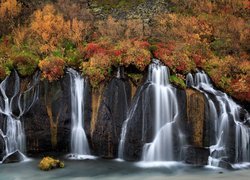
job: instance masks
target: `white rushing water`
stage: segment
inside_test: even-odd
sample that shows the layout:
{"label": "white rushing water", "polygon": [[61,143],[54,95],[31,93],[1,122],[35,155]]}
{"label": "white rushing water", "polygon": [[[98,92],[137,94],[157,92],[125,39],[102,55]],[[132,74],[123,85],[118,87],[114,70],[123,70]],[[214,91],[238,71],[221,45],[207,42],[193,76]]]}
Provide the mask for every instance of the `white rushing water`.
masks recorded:
{"label": "white rushing water", "polygon": [[[215,166],[219,166],[219,162],[226,159],[230,156],[232,156],[228,154],[228,149],[233,147],[228,147],[228,143],[234,143],[235,152],[234,155],[234,163],[241,163],[250,162],[250,128],[246,127],[240,119],[240,112],[242,108],[238,105],[229,97],[224,93],[215,89],[207,75],[202,71],[198,71],[193,77],[192,73],[187,75],[187,86],[191,86],[199,90],[204,93],[208,101],[209,109],[209,120],[212,121],[213,127],[209,128],[213,131],[209,132],[211,136],[210,141],[215,143],[210,145],[210,150],[209,165]],[[215,100],[210,98],[209,93],[215,96]],[[249,122],[250,117],[247,112],[247,119]],[[216,103],[218,104],[218,108],[216,108]],[[235,125],[232,127],[232,123]]]}
{"label": "white rushing water", "polygon": [[[5,142],[5,147],[6,155],[4,158],[16,151],[20,151],[21,153],[25,153],[26,149],[26,144],[24,128],[20,119],[32,106],[38,98],[38,94],[39,89],[37,85],[38,84],[39,76],[38,74],[35,75],[32,83],[28,87],[26,91],[20,93],[20,79],[17,73],[14,71],[14,81],[15,79],[13,90],[12,97],[8,97],[7,92],[8,91],[7,86],[11,77],[8,77],[0,83],[0,94],[1,98],[0,105],[0,112],[3,116],[6,124],[5,131],[0,130],[1,131],[0,135],[4,138]],[[14,114],[14,103],[17,103],[19,112],[18,116]],[[17,101],[14,99],[17,98]]]}
{"label": "white rushing water", "polygon": [[71,132],[71,153],[70,158],[73,159],[87,159],[91,158],[90,153],[89,145],[88,142],[84,128],[84,96],[85,86],[86,84],[84,78],[76,71],[72,69],[68,69],[68,72],[70,76],[70,80],[71,86],[70,84],[71,94],[71,119],[72,123]]}
{"label": "white rushing water", "polygon": [[[143,101],[143,105],[149,101],[146,100],[153,96],[154,102],[153,108],[154,116],[152,119],[153,123],[153,141],[144,145],[142,155],[142,163],[151,163],[153,166],[157,162],[161,163],[167,161],[172,161],[176,160],[174,153],[174,139],[179,142],[183,142],[181,136],[177,137],[173,137],[174,129],[173,131],[173,126],[176,120],[178,113],[178,104],[177,102],[175,88],[170,85],[169,80],[169,71],[167,67],[162,65],[160,61],[154,59],[149,68],[149,72],[147,82],[149,85],[147,89],[145,90],[145,94],[142,99]],[[128,136],[127,131],[127,127],[130,120],[134,114],[138,106],[139,96],[135,100],[128,114],[128,118],[123,124],[120,143],[119,146],[119,158],[122,159],[124,158],[124,151],[126,136]],[[142,120],[142,139],[145,139],[145,133],[144,120]],[[144,106],[142,108],[142,115],[146,114]],[[154,91],[148,91],[149,87]],[[176,132],[180,130],[175,129]],[[140,88],[139,92],[142,90]]]}
{"label": "white rushing water", "polygon": [[157,61],[156,61],[150,65],[149,70],[149,74],[148,79],[152,84],[154,88],[154,93],[153,95],[155,99],[154,110],[155,108],[154,127],[154,140],[150,143],[146,143],[143,148],[143,161],[171,161],[175,160],[173,150],[174,145],[173,144],[173,124],[175,121],[178,114],[178,106],[176,97],[175,90],[169,83],[169,71],[167,67],[162,65]]}

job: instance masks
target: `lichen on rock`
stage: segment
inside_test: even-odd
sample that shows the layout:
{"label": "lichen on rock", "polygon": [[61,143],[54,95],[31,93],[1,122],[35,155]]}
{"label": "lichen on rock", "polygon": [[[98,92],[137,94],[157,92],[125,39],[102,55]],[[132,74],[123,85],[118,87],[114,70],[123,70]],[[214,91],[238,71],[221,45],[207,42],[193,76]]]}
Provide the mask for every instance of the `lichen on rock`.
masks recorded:
{"label": "lichen on rock", "polygon": [[58,168],[64,168],[64,163],[56,159],[54,159],[50,157],[45,157],[40,161],[39,165],[39,169],[45,171],[47,171]]}

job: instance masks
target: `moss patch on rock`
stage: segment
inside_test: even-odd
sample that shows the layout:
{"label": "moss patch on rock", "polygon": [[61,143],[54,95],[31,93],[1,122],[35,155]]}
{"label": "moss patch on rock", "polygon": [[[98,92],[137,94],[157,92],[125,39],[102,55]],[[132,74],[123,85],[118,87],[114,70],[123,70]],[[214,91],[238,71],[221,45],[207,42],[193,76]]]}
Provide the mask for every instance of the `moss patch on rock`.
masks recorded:
{"label": "moss patch on rock", "polygon": [[54,159],[50,157],[45,157],[40,161],[39,165],[39,169],[45,171],[47,171],[58,168],[64,168],[64,163],[56,159]]}

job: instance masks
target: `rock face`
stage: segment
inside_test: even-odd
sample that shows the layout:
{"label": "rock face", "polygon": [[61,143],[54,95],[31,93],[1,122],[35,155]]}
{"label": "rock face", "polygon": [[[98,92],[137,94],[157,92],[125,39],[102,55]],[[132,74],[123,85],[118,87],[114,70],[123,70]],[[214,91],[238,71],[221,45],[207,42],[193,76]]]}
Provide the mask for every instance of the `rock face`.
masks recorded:
{"label": "rock face", "polygon": [[[92,91],[88,82],[85,88],[84,126],[92,154],[105,158],[116,158],[118,154],[118,147],[123,123],[128,118],[127,130],[124,149],[124,159],[130,161],[136,161],[141,159],[144,144],[152,142],[153,138],[155,112],[154,103],[155,105],[154,89],[144,77],[143,81],[143,85],[138,88],[132,84],[123,73],[120,77],[115,77],[105,84],[101,84],[98,90]],[[21,78],[17,95],[13,99],[13,106],[11,106],[14,117],[20,118],[25,129],[26,137],[26,147],[28,155],[38,154],[53,152],[70,153],[71,121],[71,105],[70,78],[67,73],[61,80],[53,82],[43,81],[39,81],[37,87],[30,91],[26,92],[33,78]],[[220,111],[220,105],[214,95],[208,93],[205,95],[199,91],[194,89],[189,89],[183,90],[176,88],[176,95],[179,108],[177,119],[173,124],[173,129],[179,129],[173,132],[174,160],[182,160],[189,164],[202,165],[206,165],[208,160],[209,152],[208,147],[215,144],[215,133],[213,133],[214,122],[208,114],[209,110],[207,97],[213,101],[216,109]],[[227,168],[231,168],[233,163],[236,163],[235,155],[237,150],[235,147],[236,127],[232,115],[229,117],[227,132],[231,138],[227,138],[225,144],[225,152],[218,150],[211,153],[212,157],[217,158],[222,157],[219,166]],[[6,95],[11,98],[15,93],[15,87],[18,83],[17,76],[13,73],[9,78],[6,88]],[[247,110],[241,109],[239,114],[241,123],[250,127],[250,123]],[[22,161],[23,156],[17,151],[4,160],[5,163]],[[0,112],[0,127],[2,134],[6,134],[6,115]],[[2,135],[0,138],[0,162],[5,155],[5,143]],[[179,141],[177,137],[181,135],[185,136],[185,143]],[[0,97],[0,106],[2,107],[4,97]],[[19,104],[26,110],[21,113]],[[226,153],[227,157],[224,157],[222,153]],[[37,93],[37,98],[32,98]],[[176,156],[182,153],[182,157]],[[132,94],[134,96],[131,101]]]}
{"label": "rock face", "polygon": [[208,161],[208,158],[210,153],[208,148],[197,147],[191,146],[187,146],[183,148],[183,152],[184,162],[188,164],[191,164],[201,166],[207,165]]}
{"label": "rock face", "polygon": [[50,83],[46,81],[41,81],[39,85],[39,98],[27,114],[23,118],[24,123],[25,127],[27,142],[27,153],[35,153],[55,151],[65,152],[69,152],[70,138],[70,131],[71,127],[70,122],[71,117],[70,102],[70,92],[69,83],[70,85],[68,74],[62,80]]}
{"label": "rock face", "polygon": [[129,119],[127,126],[126,141],[125,140],[124,153],[124,159],[130,161],[139,160],[141,159],[142,149],[144,144],[153,140],[153,124],[152,120],[154,116],[154,101],[152,97],[147,97],[147,95],[151,93],[149,92],[154,90],[150,87],[148,83],[146,83],[138,90],[132,103],[131,106],[128,117]]}
{"label": "rock face", "polygon": [[[94,108],[98,108],[98,112],[97,116],[93,118],[94,122],[91,139],[92,143],[93,150],[96,155],[106,158],[113,158],[117,157],[119,141],[123,122],[126,118],[127,112],[128,107],[130,103],[131,89],[130,85],[126,79],[113,78],[109,83],[104,89],[101,100],[100,104]],[[95,100],[99,97],[94,97],[93,104]]]}
{"label": "rock face", "polygon": [[1,135],[1,131],[0,134],[0,162],[6,154],[5,147],[5,142],[2,136]]}
{"label": "rock face", "polygon": [[188,136],[188,141],[191,145],[199,147],[203,147],[204,143],[205,134],[204,129],[205,129],[206,115],[205,116],[206,108],[206,100],[203,94],[196,90],[191,89],[187,89],[186,92],[187,102],[186,100],[187,106],[186,110],[187,112],[187,122],[189,131]]}
{"label": "rock face", "polygon": [[6,157],[3,161],[4,164],[9,163],[13,163],[20,162],[24,160],[24,156],[18,151],[16,151]]}

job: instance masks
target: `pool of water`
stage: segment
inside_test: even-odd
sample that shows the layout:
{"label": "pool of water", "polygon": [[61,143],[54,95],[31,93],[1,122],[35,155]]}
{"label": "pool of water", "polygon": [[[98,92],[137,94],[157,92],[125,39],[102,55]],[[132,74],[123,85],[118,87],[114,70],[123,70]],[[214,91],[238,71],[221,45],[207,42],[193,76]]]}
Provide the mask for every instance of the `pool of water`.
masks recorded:
{"label": "pool of water", "polygon": [[193,180],[200,179],[204,180],[209,179],[225,179],[230,180],[237,179],[242,180],[246,179],[250,180],[250,171],[249,169],[233,171],[230,171],[222,169],[218,169],[206,167],[195,167],[179,163],[172,162],[166,163],[156,163],[152,164],[146,163],[137,163],[125,162],[114,160],[105,160],[101,159],[93,160],[84,160],[78,161],[68,160],[64,160],[65,168],[61,169],[57,169],[50,171],[43,172],[38,169],[38,164],[40,159],[32,159],[29,161],[20,163],[8,164],[0,164],[0,180],[35,180],[58,179],[63,180],[98,179],[113,179],[115,180],[132,179],[150,180],[148,179],[159,180],[167,179],[182,180],[182,179],[189,180],[187,179]]}

